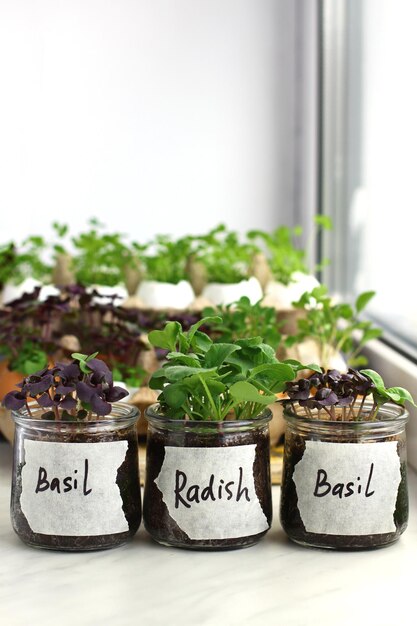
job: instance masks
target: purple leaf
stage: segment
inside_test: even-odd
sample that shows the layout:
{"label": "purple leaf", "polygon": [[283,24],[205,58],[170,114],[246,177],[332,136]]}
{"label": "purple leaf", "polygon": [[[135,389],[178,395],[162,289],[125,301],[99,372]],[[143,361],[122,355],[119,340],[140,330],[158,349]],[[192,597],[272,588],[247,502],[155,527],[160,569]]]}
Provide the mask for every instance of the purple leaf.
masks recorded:
{"label": "purple leaf", "polygon": [[106,402],[97,394],[92,394],[90,402],[92,409],[97,415],[102,416],[106,415],[110,413],[112,408],[110,403]]}
{"label": "purple leaf", "polygon": [[94,358],[86,362],[88,366],[92,371],[93,373],[91,377],[91,383],[96,384],[103,382],[110,384],[113,382],[112,374],[105,362],[99,359]]}
{"label": "purple leaf", "polygon": [[26,396],[22,392],[16,391],[11,391],[4,396],[3,403],[4,407],[10,410],[18,410],[25,406],[26,402]]}
{"label": "purple leaf", "polygon": [[110,386],[109,390],[105,393],[105,397],[108,402],[116,402],[129,395],[129,392],[125,389],[121,387],[117,386]]}
{"label": "purple leaf", "polygon": [[302,380],[287,384],[287,393],[289,397],[293,400],[305,400],[309,398],[310,394],[310,381],[307,379],[300,379]]}
{"label": "purple leaf", "polygon": [[337,404],[338,398],[336,394],[330,388],[326,388],[319,389],[316,394],[314,399],[322,406],[331,406]]}
{"label": "purple leaf", "polygon": [[339,398],[338,405],[342,407],[344,407],[348,406],[353,403],[354,399],[354,396],[351,395],[349,396]]}
{"label": "purple leaf", "polygon": [[47,408],[52,406],[55,404],[54,402],[48,393],[42,393],[37,399],[38,404],[43,408]]}
{"label": "purple leaf", "polygon": [[55,389],[55,393],[62,395],[66,395],[74,391],[75,387],[75,385],[65,385],[61,383],[60,384],[59,383]]}
{"label": "purple leaf", "polygon": [[76,392],[78,397],[81,401],[82,402],[90,403],[92,395],[95,393],[95,388],[82,381],[81,381],[76,384]]}
{"label": "purple leaf", "polygon": [[78,381],[82,376],[78,363],[74,362],[63,366],[59,373],[59,375],[62,380],[64,384],[66,384]]}
{"label": "purple leaf", "polygon": [[59,406],[60,408],[68,410],[74,409],[77,403],[75,399],[71,395],[67,395],[64,399],[60,401]]}
{"label": "purple leaf", "polygon": [[40,394],[48,390],[52,384],[54,380],[52,374],[46,374],[41,378],[35,375],[30,376],[25,384],[22,390],[33,396]]}

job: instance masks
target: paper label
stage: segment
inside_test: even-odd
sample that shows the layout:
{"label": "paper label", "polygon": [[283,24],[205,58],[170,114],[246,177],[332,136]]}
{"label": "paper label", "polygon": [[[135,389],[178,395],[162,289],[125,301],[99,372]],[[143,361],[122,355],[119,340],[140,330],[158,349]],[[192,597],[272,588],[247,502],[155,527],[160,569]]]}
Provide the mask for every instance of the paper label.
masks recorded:
{"label": "paper label", "polygon": [[119,488],[116,483],[117,471],[125,459],[128,445],[127,441],[87,443],[64,443],[35,441],[24,439],[25,463],[22,469],[22,479],[21,508],[33,532],[51,535],[68,536],[92,536],[126,532],[129,528],[122,507],[122,500]]}
{"label": "paper label", "polygon": [[342,535],[365,535],[395,532],[396,528],[393,517],[396,503],[398,489],[401,479],[400,464],[396,442],[367,443],[338,443],[306,441],[306,448],[302,458],[295,468],[293,477],[298,497],[298,506],[306,531],[319,534]]}
{"label": "paper label", "polygon": [[195,447],[191,448],[165,447],[165,458],[160,472],[155,482],[168,509],[170,515],[191,540],[235,538],[249,536],[266,531],[269,526],[255,491],[253,468],[255,457],[256,444],[240,446],[216,448]]}

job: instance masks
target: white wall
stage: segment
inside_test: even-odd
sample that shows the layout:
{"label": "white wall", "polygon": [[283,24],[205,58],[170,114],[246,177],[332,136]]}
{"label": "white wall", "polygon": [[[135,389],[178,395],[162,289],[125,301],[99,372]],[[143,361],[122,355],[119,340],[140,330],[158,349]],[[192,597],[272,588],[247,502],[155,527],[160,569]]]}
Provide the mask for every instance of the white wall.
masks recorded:
{"label": "white wall", "polygon": [[295,178],[296,130],[295,50],[296,6],[304,3],[287,0],[4,0],[0,1],[0,209],[1,213],[0,242],[47,230],[53,219],[70,223],[74,232],[84,227],[87,217],[98,216],[108,227],[130,233],[132,237],[145,241],[156,232],[202,232],[222,221],[241,231],[251,227],[272,228],[281,222],[290,223],[299,181]]}

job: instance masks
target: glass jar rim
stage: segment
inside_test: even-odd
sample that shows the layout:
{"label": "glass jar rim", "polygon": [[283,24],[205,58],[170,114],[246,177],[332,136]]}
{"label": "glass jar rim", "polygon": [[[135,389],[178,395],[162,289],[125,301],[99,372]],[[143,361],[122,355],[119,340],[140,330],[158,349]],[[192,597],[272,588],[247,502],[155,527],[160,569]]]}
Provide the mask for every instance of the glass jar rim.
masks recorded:
{"label": "glass jar rim", "polygon": [[272,411],[268,406],[256,417],[249,419],[241,420],[237,419],[233,420],[203,420],[177,419],[169,418],[157,410],[160,406],[160,403],[155,403],[146,408],[145,415],[150,423],[175,427],[180,425],[192,429],[196,429],[204,427],[211,428],[219,428],[220,424],[224,430],[240,428],[250,428],[268,423],[272,418]]}
{"label": "glass jar rim", "polygon": [[[37,427],[41,424],[51,429],[56,425],[72,427],[76,426],[80,428],[84,427],[93,428],[98,428],[105,425],[108,426],[112,424],[120,426],[123,422],[127,425],[133,424],[137,420],[140,415],[139,410],[136,406],[123,402],[117,402],[112,404],[112,409],[111,413],[98,419],[91,420],[87,421],[83,420],[43,420],[39,417],[32,417],[29,413],[26,407],[15,411],[11,411],[12,418],[16,424],[23,425],[27,427]],[[36,414],[44,413],[45,409],[41,408],[35,403],[30,402],[29,406],[32,412]],[[117,416],[112,412],[116,409]]]}
{"label": "glass jar rim", "polygon": [[[355,420],[342,420],[320,419],[310,417],[306,414],[300,415],[292,408],[292,404],[303,409],[297,402],[292,403],[287,400],[283,402],[283,410],[284,418],[289,422],[294,424],[313,425],[320,427],[324,427],[353,428],[374,428],[383,427],[392,424],[399,425],[408,423],[409,417],[409,411],[404,407],[394,403],[384,403],[378,410],[377,417],[384,413],[386,414],[383,419],[365,420],[367,419]],[[363,404],[364,409],[373,407],[373,401],[367,400]],[[356,403],[361,405],[361,400]]]}

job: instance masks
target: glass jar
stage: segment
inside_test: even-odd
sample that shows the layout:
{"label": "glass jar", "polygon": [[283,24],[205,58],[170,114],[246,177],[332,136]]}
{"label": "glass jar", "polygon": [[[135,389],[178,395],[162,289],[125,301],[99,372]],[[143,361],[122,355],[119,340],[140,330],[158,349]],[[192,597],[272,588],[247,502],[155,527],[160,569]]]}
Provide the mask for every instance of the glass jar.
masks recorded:
{"label": "glass jar", "polygon": [[[280,510],[281,524],[288,537],[301,545],[338,549],[362,549],[387,545],[396,541],[405,530],[408,519],[408,500],[405,426],[408,419],[408,412],[402,407],[392,404],[386,404],[380,408],[375,421],[337,421],[317,419],[317,411],[311,410],[311,417],[305,417],[305,409],[297,405],[295,410],[288,404],[284,410],[286,426]],[[370,412],[373,403],[366,401],[361,412]]]}
{"label": "glass jar", "polygon": [[111,414],[96,421],[85,422],[63,421],[51,421],[39,419],[44,410],[32,407],[29,415],[26,409],[12,413],[16,427],[14,443],[14,459],[11,502],[11,516],[13,528],[22,541],[32,546],[59,550],[82,551],[115,547],[128,541],[138,530],[141,518],[141,508],[136,425],[138,414],[137,408],[124,403],[114,403]]}
{"label": "glass jar", "polygon": [[213,550],[238,548],[253,545],[270,529],[272,518],[269,440],[269,422],[272,416],[268,408],[255,419],[244,421],[201,422],[189,420],[170,420],[159,412],[159,405],[155,404],[147,409],[146,414],[148,420],[147,463],[143,513],[145,528],[156,541],[164,545],[193,549]]}

